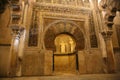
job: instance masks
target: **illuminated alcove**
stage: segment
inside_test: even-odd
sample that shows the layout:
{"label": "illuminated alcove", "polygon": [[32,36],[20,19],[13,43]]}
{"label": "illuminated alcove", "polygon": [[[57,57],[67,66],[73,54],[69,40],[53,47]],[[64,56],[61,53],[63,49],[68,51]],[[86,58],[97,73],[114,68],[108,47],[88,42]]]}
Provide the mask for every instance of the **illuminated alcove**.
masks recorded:
{"label": "illuminated alcove", "polygon": [[56,54],[57,53],[65,54],[72,53],[75,51],[75,47],[76,45],[75,41],[70,35],[66,34],[61,34],[59,35],[55,38]]}
{"label": "illuminated alcove", "polygon": [[77,68],[76,70],[76,56],[75,49],[76,43],[73,37],[67,34],[61,34],[59,35],[55,38],[55,42],[56,50],[54,54],[54,60],[53,58],[54,62],[53,61],[54,64],[54,72],[59,73],[72,73],[76,72]]}

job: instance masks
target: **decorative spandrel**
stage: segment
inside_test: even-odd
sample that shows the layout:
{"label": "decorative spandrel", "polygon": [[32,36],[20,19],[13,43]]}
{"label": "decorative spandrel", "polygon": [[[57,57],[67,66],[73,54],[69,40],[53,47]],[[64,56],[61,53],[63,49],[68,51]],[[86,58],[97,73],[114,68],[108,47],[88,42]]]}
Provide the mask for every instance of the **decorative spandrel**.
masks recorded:
{"label": "decorative spandrel", "polygon": [[37,46],[38,42],[38,29],[37,16],[37,12],[35,11],[34,10],[32,16],[31,25],[29,31],[29,39],[28,46]]}

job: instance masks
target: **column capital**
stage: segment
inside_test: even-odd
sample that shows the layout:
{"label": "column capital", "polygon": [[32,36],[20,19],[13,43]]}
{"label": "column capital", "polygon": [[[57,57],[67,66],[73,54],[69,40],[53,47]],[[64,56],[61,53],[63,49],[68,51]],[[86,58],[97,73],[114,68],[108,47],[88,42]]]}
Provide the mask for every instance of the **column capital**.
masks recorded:
{"label": "column capital", "polygon": [[113,32],[112,30],[107,30],[109,31],[105,31],[101,32],[101,33],[105,40],[111,39]]}
{"label": "column capital", "polygon": [[13,37],[14,37],[19,39],[22,34],[23,34],[24,30],[25,29],[23,25],[13,24],[9,27],[11,27]]}

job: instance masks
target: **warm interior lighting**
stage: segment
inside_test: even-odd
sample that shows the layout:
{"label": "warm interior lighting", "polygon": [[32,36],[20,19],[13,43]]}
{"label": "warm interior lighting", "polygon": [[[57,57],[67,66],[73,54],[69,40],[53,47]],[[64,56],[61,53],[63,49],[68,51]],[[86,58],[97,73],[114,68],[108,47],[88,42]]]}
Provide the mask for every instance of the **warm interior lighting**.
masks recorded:
{"label": "warm interior lighting", "polygon": [[98,0],[98,4],[99,4],[101,0]]}
{"label": "warm interior lighting", "polygon": [[15,39],[14,46],[17,47],[18,46],[19,40],[17,39]]}
{"label": "warm interior lighting", "polygon": [[70,53],[74,52],[76,43],[75,44],[75,40],[70,36],[66,34],[60,34],[62,35],[58,35],[55,40],[56,50],[56,52],[61,53]]}

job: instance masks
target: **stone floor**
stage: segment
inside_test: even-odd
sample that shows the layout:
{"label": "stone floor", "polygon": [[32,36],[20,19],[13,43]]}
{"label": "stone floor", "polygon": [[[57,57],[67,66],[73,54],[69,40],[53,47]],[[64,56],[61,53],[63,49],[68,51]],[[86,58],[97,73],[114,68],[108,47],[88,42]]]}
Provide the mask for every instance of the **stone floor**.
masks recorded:
{"label": "stone floor", "polygon": [[81,75],[77,76],[79,75],[71,75],[67,74],[69,75],[65,75],[51,76],[40,76],[26,77],[21,77],[7,78],[0,78],[0,80],[120,80],[120,74],[95,74]]}

